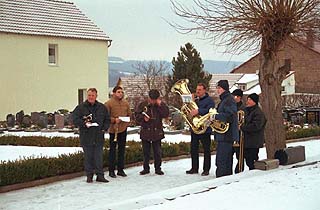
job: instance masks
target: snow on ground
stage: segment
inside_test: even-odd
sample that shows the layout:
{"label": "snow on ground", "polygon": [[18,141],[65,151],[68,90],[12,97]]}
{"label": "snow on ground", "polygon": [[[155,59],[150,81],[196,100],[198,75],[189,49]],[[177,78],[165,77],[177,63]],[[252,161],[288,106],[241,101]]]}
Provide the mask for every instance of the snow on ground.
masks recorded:
{"label": "snow on ground", "polygon": [[[59,210],[63,209],[72,210],[104,210],[111,209],[115,210],[138,209],[154,210],[159,209],[172,209],[177,210],[181,209],[204,210],[234,210],[268,210],[272,209],[279,210],[287,209],[292,210],[320,210],[320,202],[318,196],[320,192],[320,163],[291,169],[292,166],[281,166],[277,169],[266,171],[254,170],[250,171],[246,170],[242,173],[235,175],[219,178],[215,178],[214,154],[212,160],[212,167],[209,176],[205,177],[199,175],[186,175],[184,171],[190,169],[191,159],[183,159],[163,163],[164,176],[155,175],[153,169],[149,175],[143,176],[138,175],[141,167],[134,167],[126,169],[128,176],[114,179],[107,177],[110,181],[109,183],[95,183],[89,184],[85,182],[85,177],[76,178],[71,180],[63,181],[37,187],[0,194],[0,210],[29,210],[33,209],[42,210]],[[306,161],[297,165],[320,160],[320,140],[312,140],[314,141],[292,143],[287,146],[304,145],[306,150]],[[266,157],[265,149],[261,149],[260,160]],[[203,159],[199,160],[201,167]]]}
{"label": "snow on ground", "polygon": [[12,161],[27,158],[51,157],[58,157],[59,155],[66,154],[76,153],[80,151],[83,151],[81,147],[46,147],[26,146],[0,146],[0,161],[7,161],[11,160]]}

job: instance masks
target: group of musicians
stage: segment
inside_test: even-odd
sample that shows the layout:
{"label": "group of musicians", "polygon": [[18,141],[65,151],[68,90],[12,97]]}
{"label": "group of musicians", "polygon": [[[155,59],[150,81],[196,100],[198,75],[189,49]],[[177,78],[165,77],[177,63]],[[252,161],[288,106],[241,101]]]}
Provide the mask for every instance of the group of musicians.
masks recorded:
{"label": "group of musicians", "polygon": [[[214,119],[229,123],[229,127],[227,131],[223,133],[213,132],[210,126],[201,134],[194,132],[191,128],[191,169],[186,171],[186,174],[199,174],[199,145],[201,141],[204,152],[204,159],[202,176],[208,176],[211,168],[211,134],[214,133],[214,139],[216,142],[216,177],[232,175],[233,161],[233,154],[235,153],[238,160],[237,166],[235,168],[235,174],[243,171],[244,160],[249,169],[254,169],[254,161],[258,160],[259,148],[263,147],[264,139],[264,128],[266,123],[266,119],[258,104],[259,102],[259,96],[254,93],[247,96],[246,105],[245,107],[242,102],[243,93],[239,88],[231,93],[229,91],[229,84],[227,80],[220,80],[217,84],[217,92],[220,98],[220,102],[217,107],[217,114],[213,115]],[[76,107],[72,114],[74,124],[79,127],[80,133],[80,142],[84,152],[84,164],[88,183],[93,182],[93,178],[94,172],[97,176],[96,181],[101,182],[109,182],[104,176],[103,167],[103,151],[104,131],[108,130],[110,135],[109,166],[109,176],[113,178],[120,176],[124,177],[127,176],[124,170],[125,160],[125,150],[127,130],[130,121],[131,111],[128,103],[124,98],[123,90],[121,86],[116,86],[113,90],[112,98],[104,104],[97,101],[97,90],[91,87],[87,92],[87,100]],[[164,173],[161,168],[161,141],[164,137],[162,119],[169,117],[169,108],[161,99],[159,90],[153,89],[148,92],[148,100],[143,102],[138,105],[135,111],[135,116],[137,123],[141,126],[140,135],[142,142],[143,155],[144,159],[143,168],[139,175],[145,175],[150,173],[150,168],[149,164],[151,149],[153,149],[155,173],[162,176]],[[212,98],[208,94],[206,84],[200,83],[196,86],[195,101],[199,108],[189,111],[192,116],[202,116],[207,114],[211,108],[215,108],[215,104]],[[238,110],[244,111],[244,119],[239,123]],[[118,152],[116,157],[116,149],[118,146]]]}

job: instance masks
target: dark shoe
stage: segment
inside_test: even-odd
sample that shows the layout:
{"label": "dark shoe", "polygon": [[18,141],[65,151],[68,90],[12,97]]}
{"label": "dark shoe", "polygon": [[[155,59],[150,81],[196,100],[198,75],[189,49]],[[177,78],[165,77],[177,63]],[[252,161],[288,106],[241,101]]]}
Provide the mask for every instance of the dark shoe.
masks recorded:
{"label": "dark shoe", "polygon": [[164,175],[164,172],[161,170],[157,170],[154,172],[158,175]]}
{"label": "dark shoe", "polygon": [[110,171],[109,174],[110,177],[115,178],[116,178],[116,176],[114,171]]}
{"label": "dark shoe", "polygon": [[87,175],[87,179],[86,182],[88,183],[92,183],[93,181],[93,175]]}
{"label": "dark shoe", "polygon": [[106,183],[109,182],[107,179],[106,180],[104,176],[97,176],[96,181],[98,182],[102,182]]}
{"label": "dark shoe", "polygon": [[150,171],[148,170],[142,170],[141,172],[140,170],[140,175],[145,175],[150,173]]}
{"label": "dark shoe", "polygon": [[201,176],[208,176],[209,175],[209,171],[203,171],[201,174]]}
{"label": "dark shoe", "polygon": [[192,169],[188,170],[187,169],[186,174],[198,174],[198,170]]}
{"label": "dark shoe", "polygon": [[127,176],[125,172],[122,170],[121,170],[117,172],[118,177],[119,176],[126,177]]}

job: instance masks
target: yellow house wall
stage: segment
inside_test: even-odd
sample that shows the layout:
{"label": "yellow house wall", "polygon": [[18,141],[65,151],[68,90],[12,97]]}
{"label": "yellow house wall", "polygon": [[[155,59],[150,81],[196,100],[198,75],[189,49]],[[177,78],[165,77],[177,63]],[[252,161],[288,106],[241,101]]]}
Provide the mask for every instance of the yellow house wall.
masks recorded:
{"label": "yellow house wall", "polygon": [[[1,102],[0,115],[0,120],[4,120],[8,113],[14,114],[23,109],[26,115],[33,111],[43,111],[52,112],[62,108],[72,111],[78,103],[78,89],[86,89],[90,87],[96,87],[98,90],[98,101],[103,102],[108,98],[108,49],[106,41],[102,41],[79,39],[39,36],[22,35],[5,33],[0,33],[0,69],[1,73],[0,80],[0,98]],[[48,44],[58,44],[58,64],[54,66],[48,64]]]}

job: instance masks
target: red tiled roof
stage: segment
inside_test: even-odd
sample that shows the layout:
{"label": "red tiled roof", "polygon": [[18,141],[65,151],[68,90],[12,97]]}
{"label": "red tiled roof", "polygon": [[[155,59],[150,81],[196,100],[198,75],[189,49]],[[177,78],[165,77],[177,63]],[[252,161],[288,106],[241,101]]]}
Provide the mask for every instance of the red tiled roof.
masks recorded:
{"label": "red tiled roof", "polygon": [[110,40],[110,38],[77,8],[73,3],[64,1],[52,0],[0,0],[0,32],[1,32],[36,35],[54,36],[63,37],[77,38],[101,40]]}

